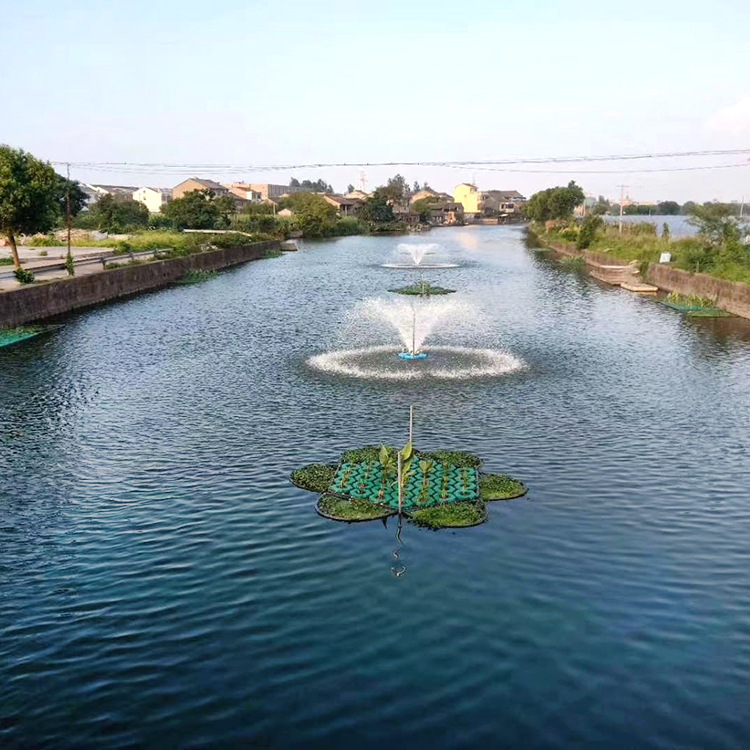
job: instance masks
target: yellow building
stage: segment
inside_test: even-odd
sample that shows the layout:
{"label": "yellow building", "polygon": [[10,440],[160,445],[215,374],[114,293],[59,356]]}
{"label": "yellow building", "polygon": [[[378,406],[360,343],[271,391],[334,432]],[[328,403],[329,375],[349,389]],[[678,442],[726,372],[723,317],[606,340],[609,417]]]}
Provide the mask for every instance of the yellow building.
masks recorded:
{"label": "yellow building", "polygon": [[473,214],[477,215],[481,214],[483,209],[483,194],[479,192],[476,186],[468,183],[461,183],[454,188],[454,202],[462,204],[466,216]]}

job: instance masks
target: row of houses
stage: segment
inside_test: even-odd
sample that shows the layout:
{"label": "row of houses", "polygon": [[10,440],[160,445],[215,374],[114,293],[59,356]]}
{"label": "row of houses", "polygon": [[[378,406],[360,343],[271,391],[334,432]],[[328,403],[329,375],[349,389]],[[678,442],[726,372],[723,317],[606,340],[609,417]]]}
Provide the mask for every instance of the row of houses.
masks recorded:
{"label": "row of houses", "polygon": [[[474,184],[462,183],[455,187],[453,195],[425,188],[400,201],[392,201],[392,208],[396,219],[410,225],[420,224],[425,203],[420,204],[422,215],[413,205],[421,201],[429,200],[429,223],[433,225],[453,225],[493,218],[508,220],[519,215],[526,200],[517,190],[498,190],[480,191]],[[284,198],[303,189],[298,187],[265,183],[241,183],[222,184],[210,179],[191,177],[170,189],[165,188],[101,185],[83,185],[92,203],[105,195],[131,198],[146,206],[151,213],[159,213],[167,203],[194,191],[211,191],[218,196],[231,196],[236,200],[238,212],[247,203],[268,203],[276,205]],[[320,193],[341,217],[356,216],[363,203],[372,196],[361,190],[355,190],[344,195],[333,193]],[[288,209],[282,209],[280,215],[292,215]]]}
{"label": "row of houses", "polygon": [[239,209],[246,203],[277,202],[282,198],[300,190],[300,188],[286,185],[233,183],[225,185],[209,179],[192,177],[171,188],[123,186],[119,185],[85,184],[81,186],[88,196],[88,204],[92,203],[106,195],[122,198],[130,198],[144,204],[151,213],[159,213],[167,203],[174,199],[180,198],[189,192],[211,190],[216,196],[231,196],[235,198]]}

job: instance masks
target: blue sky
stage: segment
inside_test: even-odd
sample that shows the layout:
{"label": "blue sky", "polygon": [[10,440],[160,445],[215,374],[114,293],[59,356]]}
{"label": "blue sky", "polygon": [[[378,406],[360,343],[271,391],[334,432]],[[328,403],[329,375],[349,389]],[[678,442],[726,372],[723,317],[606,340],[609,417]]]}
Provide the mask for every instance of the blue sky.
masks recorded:
{"label": "blue sky", "polygon": [[[496,0],[368,2],[250,2],[140,1],[105,3],[81,0],[67,2],[0,0],[4,47],[0,61],[0,140],[50,160],[224,164],[298,164],[314,162],[456,160],[750,148],[750,2],[556,2],[512,3]],[[449,191],[458,182],[476,179],[481,188],[516,188],[526,193],[575,178],[590,193],[616,196],[623,182],[634,199],[750,199],[750,167],[682,173],[590,174],[559,166],[560,174],[503,173],[466,169],[403,168],[404,175]],[[203,176],[263,182],[322,176],[339,190],[358,182],[359,168],[231,174],[203,170]],[[186,175],[74,169],[73,176],[86,181],[172,186]],[[745,156],[647,163],[643,167],[749,163]],[[366,168],[368,188],[380,183],[396,169]],[[634,169],[638,164],[592,164],[578,169]]]}

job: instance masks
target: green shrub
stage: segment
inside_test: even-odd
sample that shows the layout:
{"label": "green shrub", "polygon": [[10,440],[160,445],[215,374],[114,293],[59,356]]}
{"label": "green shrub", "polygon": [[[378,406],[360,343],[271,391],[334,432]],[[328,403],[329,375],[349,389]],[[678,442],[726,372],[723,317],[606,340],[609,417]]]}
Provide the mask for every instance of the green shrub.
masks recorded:
{"label": "green shrub", "polygon": [[128,254],[133,252],[133,248],[131,244],[125,241],[117,241],[114,247],[114,253],[117,255],[121,255]]}
{"label": "green shrub", "polygon": [[46,257],[48,256],[48,252],[47,250],[43,250],[39,252],[40,257]]}
{"label": "green shrub", "polygon": [[22,284],[29,284],[35,282],[35,277],[32,272],[22,268],[20,268],[15,270],[15,278]]}
{"label": "green shrub", "polygon": [[585,249],[589,247],[595,239],[597,232],[603,225],[603,219],[599,216],[589,215],[584,219],[582,223],[576,239],[576,247],[579,249]]}
{"label": "green shrub", "polygon": [[30,242],[30,246],[35,247],[51,247],[60,246],[61,242],[55,237],[51,235],[45,236],[38,236],[32,237]]}
{"label": "green shrub", "polygon": [[0,266],[7,265],[13,265],[14,262],[12,258],[0,258]]}

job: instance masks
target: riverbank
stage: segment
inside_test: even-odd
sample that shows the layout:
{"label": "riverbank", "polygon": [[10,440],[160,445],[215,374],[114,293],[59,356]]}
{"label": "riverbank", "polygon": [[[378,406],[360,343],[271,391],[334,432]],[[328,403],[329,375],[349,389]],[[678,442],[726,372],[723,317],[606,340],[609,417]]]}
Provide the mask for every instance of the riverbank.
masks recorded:
{"label": "riverbank", "polygon": [[0,328],[13,328],[27,323],[41,321],[63,314],[163,287],[178,281],[191,271],[214,271],[255,260],[280,251],[280,240],[271,240],[206,250],[165,259],[134,263],[89,274],[54,280],[44,283],[29,284],[16,289],[0,293]]}
{"label": "riverbank", "polygon": [[640,237],[622,237],[617,245],[600,241],[591,243],[591,249],[577,249],[574,241],[564,238],[560,232],[541,232],[538,227],[528,226],[527,231],[531,239],[531,244],[537,243],[567,257],[580,258],[585,261],[589,274],[606,283],[620,285],[623,280],[623,272],[618,273],[610,269],[623,268],[630,264],[630,278],[636,282],[644,282],[666,292],[672,292],[687,296],[694,295],[710,299],[717,308],[750,320],[750,284],[722,278],[704,273],[694,273],[670,264],[658,263],[658,257],[651,259],[661,246],[661,252],[673,252],[674,247],[687,242],[694,246],[697,240],[680,240],[653,246],[653,240],[662,243],[660,239],[652,237],[650,242]]}

